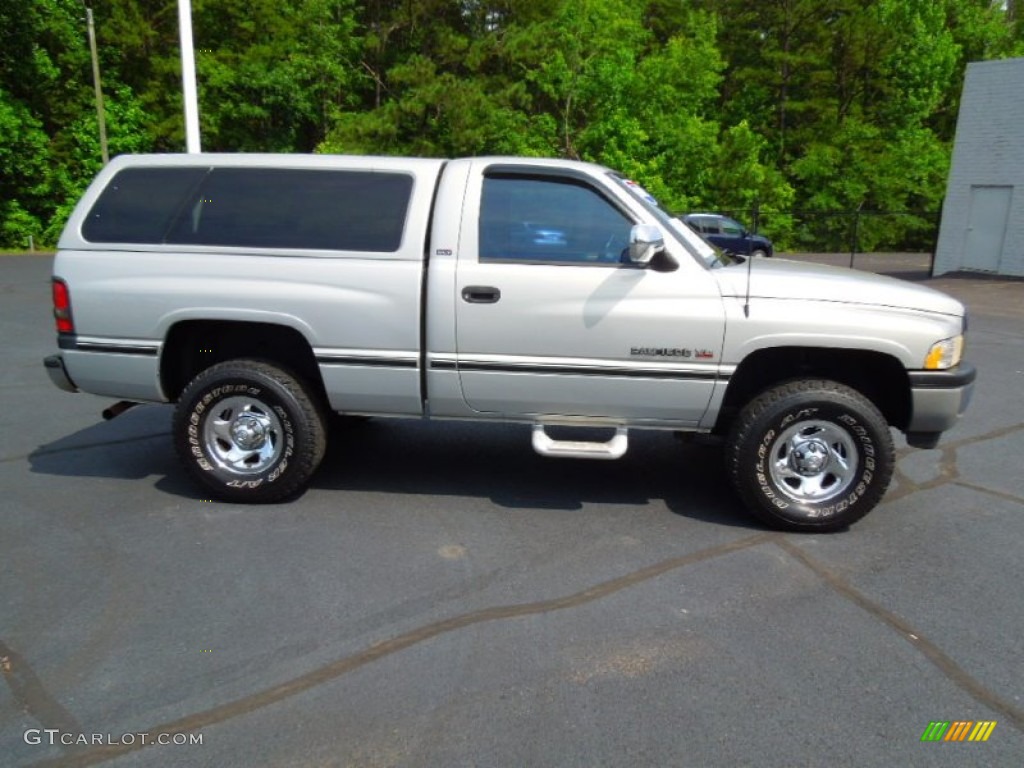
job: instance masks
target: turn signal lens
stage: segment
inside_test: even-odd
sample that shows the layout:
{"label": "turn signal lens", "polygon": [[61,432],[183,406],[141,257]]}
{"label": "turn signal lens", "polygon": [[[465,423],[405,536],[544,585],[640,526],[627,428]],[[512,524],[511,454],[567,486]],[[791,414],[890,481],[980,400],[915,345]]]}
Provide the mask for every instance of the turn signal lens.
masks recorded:
{"label": "turn signal lens", "polygon": [[964,338],[962,334],[952,338],[939,341],[932,346],[926,356],[924,366],[925,370],[943,370],[952,368],[960,363],[962,357]]}

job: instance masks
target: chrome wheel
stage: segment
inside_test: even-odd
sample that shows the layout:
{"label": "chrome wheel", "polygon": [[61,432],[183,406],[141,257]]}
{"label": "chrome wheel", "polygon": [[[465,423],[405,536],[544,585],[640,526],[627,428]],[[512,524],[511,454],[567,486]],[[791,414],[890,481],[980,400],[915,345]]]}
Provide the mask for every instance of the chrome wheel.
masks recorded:
{"label": "chrome wheel", "polygon": [[180,394],[172,425],[176,450],[195,480],[217,500],[248,503],[266,503],[286,500],[304,488],[323,458],[326,446],[326,433],[323,408],[313,389],[296,375],[268,361],[239,359],[218,363],[199,373]]}
{"label": "chrome wheel", "polygon": [[826,379],[793,379],[767,389],[744,406],[732,427],[727,447],[729,467],[735,488],[752,513],[768,524],[784,530],[821,532],[842,530],[863,517],[881,501],[895,468],[895,453],[889,426],[879,409],[861,393],[844,384]]}
{"label": "chrome wheel", "polygon": [[274,464],[282,453],[284,444],[282,424],[277,415],[262,402],[248,397],[236,396],[225,399],[215,405],[216,410],[205,421],[203,428],[203,441],[208,455],[220,466],[240,474],[258,474]]}
{"label": "chrome wheel", "polygon": [[858,468],[858,452],[852,436],[840,426],[828,421],[805,421],[796,424],[783,431],[770,447],[769,469],[772,480],[781,492],[796,502],[820,502],[832,499],[844,493],[856,479]]}

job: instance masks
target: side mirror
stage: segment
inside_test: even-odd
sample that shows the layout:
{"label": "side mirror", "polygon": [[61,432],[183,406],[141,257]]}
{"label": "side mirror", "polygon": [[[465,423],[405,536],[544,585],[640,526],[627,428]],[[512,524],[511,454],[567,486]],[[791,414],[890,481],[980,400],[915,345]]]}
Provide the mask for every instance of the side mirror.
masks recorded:
{"label": "side mirror", "polygon": [[650,264],[654,257],[665,251],[664,235],[657,225],[639,224],[632,227],[630,234],[628,257],[631,263],[643,266]]}

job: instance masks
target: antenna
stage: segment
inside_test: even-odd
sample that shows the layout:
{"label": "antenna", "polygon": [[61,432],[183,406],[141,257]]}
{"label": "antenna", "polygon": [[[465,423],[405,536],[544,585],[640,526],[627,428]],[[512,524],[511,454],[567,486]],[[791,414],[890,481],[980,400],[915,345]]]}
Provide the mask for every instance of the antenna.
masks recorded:
{"label": "antenna", "polygon": [[747,261],[747,268],[746,291],[744,309],[745,317],[750,317],[750,299],[751,277],[751,272],[753,260],[752,254],[748,254],[746,257]]}

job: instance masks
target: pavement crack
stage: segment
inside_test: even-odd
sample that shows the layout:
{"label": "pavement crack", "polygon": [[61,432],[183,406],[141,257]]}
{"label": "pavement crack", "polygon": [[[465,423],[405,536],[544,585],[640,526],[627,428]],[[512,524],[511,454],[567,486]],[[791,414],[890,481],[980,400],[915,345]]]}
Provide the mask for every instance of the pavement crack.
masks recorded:
{"label": "pavement crack", "polygon": [[[889,502],[896,501],[910,495],[951,483],[955,483],[981,491],[1001,495],[1000,491],[995,491],[979,486],[972,486],[961,481],[956,452],[961,448],[989,440],[998,439],[1019,431],[1024,430],[1024,424],[1018,423],[996,429],[982,435],[966,437],[943,444],[940,449],[941,453],[939,464],[938,476],[923,482],[916,482],[911,479],[897,466],[894,474],[898,487],[885,495],[885,501]],[[901,459],[915,451],[909,447],[898,452],[898,459]],[[1015,497],[1009,497],[1018,501]]]}
{"label": "pavement crack", "polygon": [[775,542],[779,547],[822,579],[835,591],[898,633],[942,673],[948,679],[985,707],[1006,717],[1015,728],[1024,732],[1024,710],[998,695],[969,674],[948,655],[900,616],[873,601],[828,567],[810,557],[799,547],[782,537]]}
{"label": "pavement crack", "polygon": [[955,440],[949,442],[946,446],[954,449],[973,444],[1003,437],[1018,431],[1024,430],[1024,423],[1017,423],[1002,427],[981,435],[965,437]]}
{"label": "pavement crack", "polygon": [[959,469],[957,463],[956,446],[952,445],[942,447],[938,474],[935,478],[922,482],[916,482],[912,480],[897,466],[895,473],[897,488],[886,495],[885,500],[889,502],[896,501],[907,496],[954,482],[959,478]]}
{"label": "pavement crack", "polygon": [[[362,651],[336,660],[301,676],[234,701],[169,722],[153,726],[145,731],[138,729],[137,733],[160,734],[194,733],[199,730],[263,708],[294,696],[333,680],[364,666],[439,636],[482,623],[539,615],[577,607],[609,596],[675,570],[755,547],[779,537],[777,533],[762,533],[678,557],[668,559],[566,596],[533,602],[504,605],[481,609],[434,622],[374,644]],[[105,745],[76,754],[39,762],[33,765],[66,768],[94,765],[152,745],[153,739],[146,739],[147,743]]]}
{"label": "pavement crack", "polygon": [[986,487],[960,479],[953,481],[953,484],[965,488],[997,497],[1020,505],[1024,505],[1024,497],[1019,496],[1011,493]]}
{"label": "pavement crack", "polygon": [[0,639],[0,671],[19,707],[44,727],[48,729],[56,729],[63,733],[82,733],[82,728],[73,715],[58,702],[46,689],[42,682],[27,662],[15,651]]}

